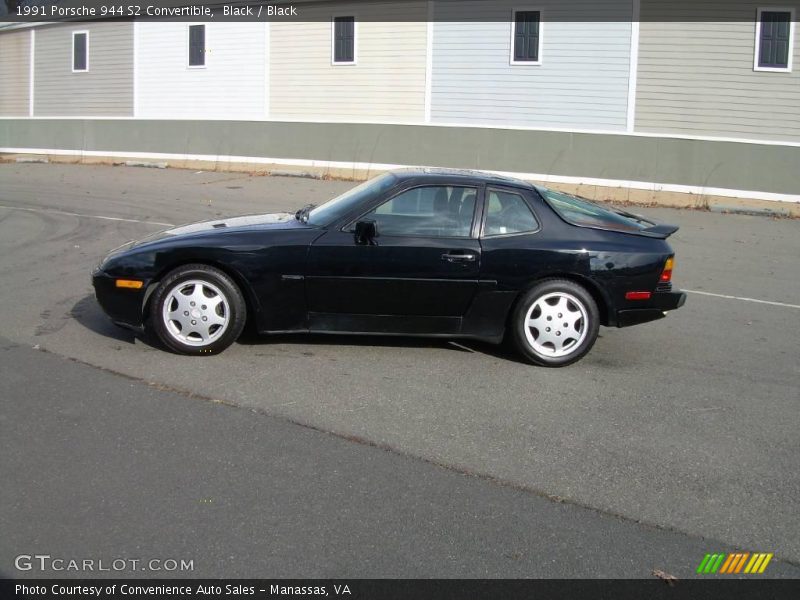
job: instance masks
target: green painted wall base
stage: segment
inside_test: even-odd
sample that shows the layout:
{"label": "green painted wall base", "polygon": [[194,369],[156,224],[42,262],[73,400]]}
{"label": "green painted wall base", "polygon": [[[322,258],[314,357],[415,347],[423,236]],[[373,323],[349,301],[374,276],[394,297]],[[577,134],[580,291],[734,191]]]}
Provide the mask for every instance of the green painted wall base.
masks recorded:
{"label": "green painted wall base", "polygon": [[15,149],[58,150],[79,152],[143,153],[312,160],[377,164],[419,165],[482,169],[584,179],[613,180],[624,186],[626,182],[641,182],[800,196],[800,147],[792,146],[621,135],[439,126],[252,121],[138,120],[87,119],[0,119],[0,150]]}

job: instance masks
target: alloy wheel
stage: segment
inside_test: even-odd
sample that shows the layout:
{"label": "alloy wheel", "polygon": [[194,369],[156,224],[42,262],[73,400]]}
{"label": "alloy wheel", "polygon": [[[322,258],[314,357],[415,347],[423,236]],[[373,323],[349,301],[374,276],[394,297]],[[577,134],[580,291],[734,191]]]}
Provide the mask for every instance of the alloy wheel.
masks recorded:
{"label": "alloy wheel", "polygon": [[230,309],[228,299],[219,287],[206,281],[195,279],[177,283],[167,294],[163,305],[162,316],[165,327],[170,336],[181,343],[198,347],[209,345],[222,336],[228,327],[230,318]]}
{"label": "alloy wheel", "polygon": [[555,358],[567,356],[579,348],[587,335],[588,315],[587,309],[581,301],[571,294],[564,292],[553,292],[541,296],[535,299],[528,309],[524,321],[524,332],[528,343],[533,350],[543,356]]}

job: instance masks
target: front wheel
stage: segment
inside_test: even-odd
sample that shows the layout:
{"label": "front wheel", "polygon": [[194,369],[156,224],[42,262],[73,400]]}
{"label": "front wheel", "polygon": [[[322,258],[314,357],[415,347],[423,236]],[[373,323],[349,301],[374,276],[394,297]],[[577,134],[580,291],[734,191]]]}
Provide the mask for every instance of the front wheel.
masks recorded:
{"label": "front wheel", "polygon": [[541,282],[525,293],[514,310],[511,320],[511,336],[517,348],[524,357],[534,364],[551,367],[561,367],[576,362],[588,352],[596,341],[599,329],[599,313],[596,302],[586,289],[573,281],[558,279],[550,279]]}
{"label": "front wheel", "polygon": [[241,292],[233,281],[223,272],[207,265],[198,264],[179,267],[166,276],[154,294],[150,307],[150,324],[158,338],[166,347],[177,353],[191,355],[205,355],[219,353],[232,344],[240,335],[246,321],[246,307]]}

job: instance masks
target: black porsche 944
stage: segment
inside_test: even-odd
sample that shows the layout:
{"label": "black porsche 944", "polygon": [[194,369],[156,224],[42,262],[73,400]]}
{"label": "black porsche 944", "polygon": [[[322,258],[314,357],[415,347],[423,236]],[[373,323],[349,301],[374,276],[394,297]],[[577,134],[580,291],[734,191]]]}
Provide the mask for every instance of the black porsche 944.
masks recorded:
{"label": "black porsche 944", "polygon": [[656,224],[642,217],[518,180],[484,173],[437,169],[409,169],[382,174],[317,207],[307,206],[294,213],[257,215],[209,221],[170,229],[113,250],[92,274],[97,300],[113,321],[124,326],[151,329],[166,348],[179,353],[197,355],[218,353],[238,339],[248,319],[261,334],[296,332],[415,335],[478,339],[498,343],[507,338],[531,362],[547,366],[563,366],[577,361],[593,347],[600,326],[623,327],[659,319],[685,303],[685,294],[672,289],[673,251],[666,240],[678,227]]}

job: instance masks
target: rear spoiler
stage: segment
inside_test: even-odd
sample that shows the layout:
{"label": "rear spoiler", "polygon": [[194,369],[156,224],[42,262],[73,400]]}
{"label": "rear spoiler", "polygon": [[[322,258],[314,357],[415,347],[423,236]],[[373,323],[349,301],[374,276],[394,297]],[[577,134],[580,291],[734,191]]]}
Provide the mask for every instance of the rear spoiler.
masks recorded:
{"label": "rear spoiler", "polygon": [[659,224],[646,229],[633,232],[629,232],[638,235],[661,239],[666,239],[680,229],[679,226],[666,224]]}
{"label": "rear spoiler", "polygon": [[614,211],[623,216],[629,217],[640,221],[653,224],[652,226],[643,230],[626,232],[647,237],[662,239],[665,239],[679,230],[679,226],[664,224],[655,224],[646,217],[618,209]]}

